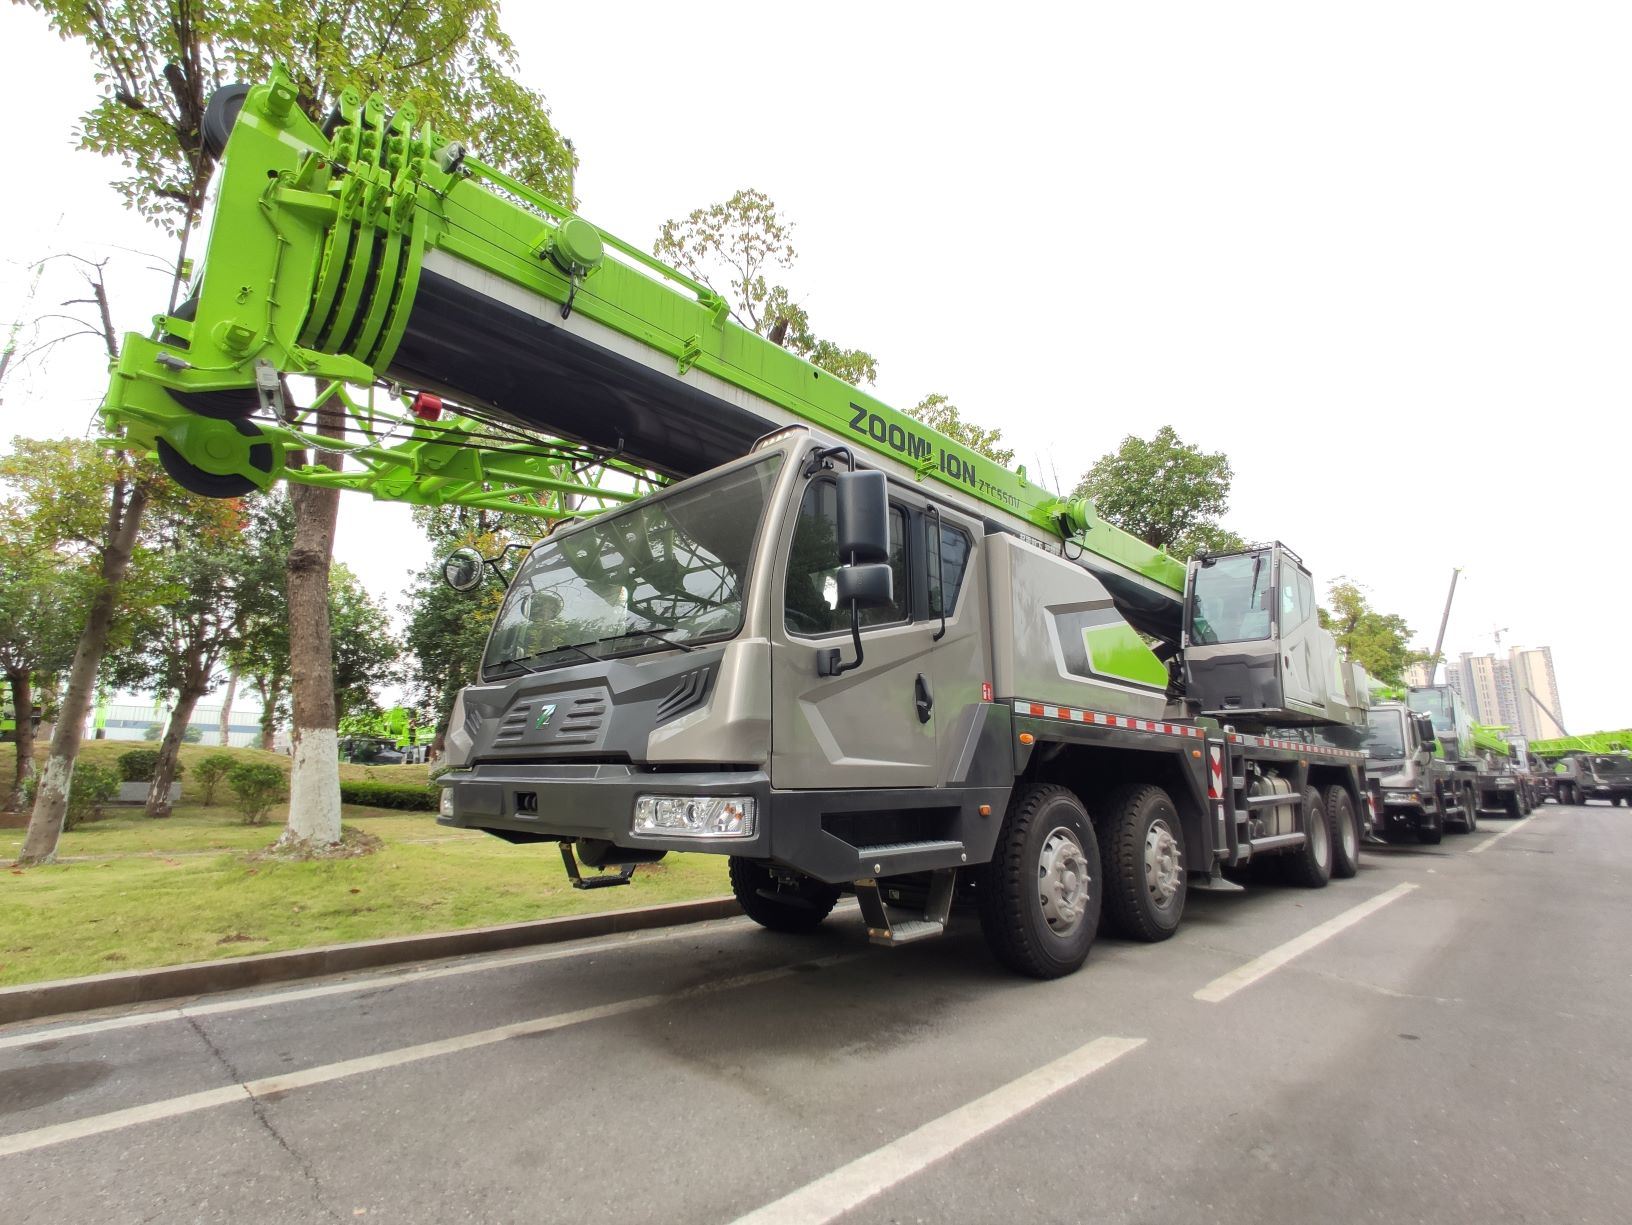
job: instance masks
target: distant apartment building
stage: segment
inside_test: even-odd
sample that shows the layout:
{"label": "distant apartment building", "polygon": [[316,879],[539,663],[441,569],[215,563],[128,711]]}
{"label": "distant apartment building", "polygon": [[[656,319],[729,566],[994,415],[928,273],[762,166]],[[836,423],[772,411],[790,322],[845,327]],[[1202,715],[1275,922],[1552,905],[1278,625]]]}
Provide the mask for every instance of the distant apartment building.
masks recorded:
{"label": "distant apartment building", "polygon": [[1472,719],[1484,725],[1505,727],[1527,739],[1549,739],[1563,736],[1562,709],[1549,647],[1510,649],[1505,659],[1492,654],[1462,653],[1457,662],[1447,664],[1447,681],[1468,706]]}
{"label": "distant apartment building", "polygon": [[1407,666],[1404,672],[1404,679],[1407,686],[1427,686],[1433,684],[1433,676],[1435,669],[1429,662],[1417,662]]}
{"label": "distant apartment building", "polygon": [[1562,704],[1559,697],[1550,647],[1528,648],[1516,647],[1509,652],[1509,669],[1518,715],[1517,728],[1528,740],[1561,738],[1567,734],[1562,723]]}

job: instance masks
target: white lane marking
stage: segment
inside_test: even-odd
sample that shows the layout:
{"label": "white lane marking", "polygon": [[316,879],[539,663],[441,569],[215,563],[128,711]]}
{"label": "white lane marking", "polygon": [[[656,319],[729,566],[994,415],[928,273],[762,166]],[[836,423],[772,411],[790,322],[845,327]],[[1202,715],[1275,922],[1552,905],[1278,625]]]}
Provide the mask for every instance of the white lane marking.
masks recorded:
{"label": "white lane marking", "polygon": [[453,1037],[182,1096],[0,1137],[0,1157],[16,1154],[249,1099],[267,1097],[375,1071],[474,1049],[519,1037],[534,1035],[731,989],[755,985],[792,975],[806,967],[832,965],[859,954],[842,954],[760,971],[669,993],[653,994],[541,1017]]}
{"label": "white lane marking", "polygon": [[594,938],[594,942],[565,948],[507,956],[477,955],[479,960],[464,961],[454,965],[383,973],[323,985],[186,1005],[94,1021],[56,1026],[0,1037],[0,1050],[41,1042],[123,1029],[190,1017],[217,1015],[414,982],[422,982],[484,971],[579,957],[599,952],[608,952],[696,935],[702,927],[715,932],[753,925],[747,918],[735,918],[679,927],[655,933]]}
{"label": "white lane marking", "polygon": [[793,1192],[738,1219],[733,1225],[820,1225],[841,1216],[1104,1067],[1146,1043],[1144,1038],[1101,1037],[935,1120]]}
{"label": "white lane marking", "polygon": [[1196,1000],[1212,1003],[1221,1002],[1369,916],[1400,897],[1420,887],[1414,883],[1402,883],[1351,908],[1212,981],[1193,995]]}
{"label": "white lane marking", "polygon": [[1496,843],[1518,831],[1531,822],[1539,814],[1533,813],[1529,816],[1525,817],[1498,833],[1470,849],[1469,854],[1478,854],[1488,849]]}

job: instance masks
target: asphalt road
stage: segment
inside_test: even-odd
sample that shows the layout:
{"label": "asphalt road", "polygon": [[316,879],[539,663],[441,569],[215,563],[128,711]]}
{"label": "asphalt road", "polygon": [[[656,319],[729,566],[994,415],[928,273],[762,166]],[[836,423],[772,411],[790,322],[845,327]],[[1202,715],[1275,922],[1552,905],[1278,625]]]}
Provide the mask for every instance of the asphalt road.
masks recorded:
{"label": "asphalt road", "polygon": [[971,918],[945,938],[890,951],[866,945],[855,913],[837,915],[813,938],[772,936],[740,920],[202,1000],[186,1007],[0,1030],[0,1218],[7,1222],[383,1220],[387,1221],[852,1222],[1622,1222],[1632,1217],[1632,811],[1547,806],[1525,823],[1490,822],[1439,847],[1369,850],[1360,877],[1317,891],[1262,886],[1237,895],[1192,894],[1180,934],[1158,947],[1102,940],[1079,975],[1050,984],[1011,978],[991,963]]}

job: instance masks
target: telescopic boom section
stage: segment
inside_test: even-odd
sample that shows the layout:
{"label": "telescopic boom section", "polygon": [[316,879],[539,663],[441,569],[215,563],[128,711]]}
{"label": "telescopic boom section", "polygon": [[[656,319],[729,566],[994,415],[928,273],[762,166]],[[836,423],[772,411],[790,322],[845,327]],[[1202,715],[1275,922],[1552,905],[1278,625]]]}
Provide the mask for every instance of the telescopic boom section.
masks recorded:
{"label": "telescopic boom section", "polygon": [[[629,480],[603,481],[606,472],[677,479],[741,455],[766,431],[795,422],[813,425],[985,505],[997,521],[1069,538],[1137,625],[1176,629],[1184,588],[1184,563],[1095,518],[1087,502],[1070,503],[734,323],[721,296],[514,181],[417,123],[414,111],[348,93],[322,127],[300,112],[291,80],[279,70],[267,84],[218,96],[216,131],[229,131],[200,285],[176,315],[158,317],[153,337],[128,337],[103,410],[110,426],[159,454],[176,478],[206,492],[241,493],[283,479],[361,489],[381,498],[560,513],[561,494],[626,499]],[[286,375],[313,377],[345,415],[346,441],[317,438],[315,406],[293,404]],[[353,458],[341,474],[294,459],[315,444]],[[431,401],[444,394],[470,416],[437,416]]]}

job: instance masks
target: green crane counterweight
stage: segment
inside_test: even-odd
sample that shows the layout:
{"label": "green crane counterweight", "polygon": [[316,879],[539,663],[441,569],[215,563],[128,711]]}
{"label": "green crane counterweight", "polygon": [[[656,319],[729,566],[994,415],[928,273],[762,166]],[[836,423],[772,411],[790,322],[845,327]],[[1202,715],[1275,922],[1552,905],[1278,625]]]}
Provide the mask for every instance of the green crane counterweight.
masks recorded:
{"label": "green crane counterweight", "polygon": [[[1067,536],[1131,624],[1170,641],[1178,636],[1185,583],[1184,563],[1095,518],[1086,501],[1068,502],[733,322],[720,295],[470,156],[464,147],[418,125],[411,107],[389,113],[382,98],[345,94],[331,120],[320,127],[299,110],[290,78],[278,71],[267,84],[218,94],[212,129],[224,143],[215,214],[197,292],[176,314],[158,318],[154,335],[127,337],[104,408],[106,423],[135,445],[155,450],[175,477],[202,492],[232,496],[282,479],[360,489],[392,500],[565,514],[554,494],[587,494],[607,502],[628,499],[631,479],[688,477],[741,454],[764,433],[787,424],[808,423],[977,500],[998,520],[1054,540]],[[345,406],[347,438],[320,438],[312,426],[321,403]],[[350,456],[343,472],[293,461],[304,448],[318,445]],[[308,376],[327,388],[320,403],[295,405],[286,377]],[[436,415],[443,394],[481,420]],[[611,470],[629,480],[588,479]]]}

